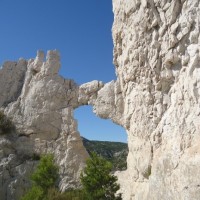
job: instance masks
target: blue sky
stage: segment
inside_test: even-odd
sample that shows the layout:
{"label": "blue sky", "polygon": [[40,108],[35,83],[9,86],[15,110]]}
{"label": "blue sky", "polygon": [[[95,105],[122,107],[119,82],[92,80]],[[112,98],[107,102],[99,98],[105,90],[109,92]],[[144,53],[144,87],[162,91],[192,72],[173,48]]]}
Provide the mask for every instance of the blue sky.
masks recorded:
{"label": "blue sky", "polygon": [[[0,0],[0,24],[1,28],[0,35],[0,65],[6,60],[17,60],[21,57],[27,59],[35,57],[38,49],[46,51],[50,49],[56,49],[60,51],[61,59],[61,66],[60,73],[63,77],[73,79],[79,84],[85,83],[94,80],[100,80],[104,82],[108,82],[116,79],[114,67],[112,63],[112,55],[113,47],[111,30],[113,21],[112,4],[112,0],[34,0]],[[123,128],[113,124],[110,120],[103,120],[96,117],[92,112],[90,106],[84,107],[75,110],[75,117],[79,122],[79,129],[82,135],[90,139],[102,140],[121,141],[126,142],[126,134]]]}

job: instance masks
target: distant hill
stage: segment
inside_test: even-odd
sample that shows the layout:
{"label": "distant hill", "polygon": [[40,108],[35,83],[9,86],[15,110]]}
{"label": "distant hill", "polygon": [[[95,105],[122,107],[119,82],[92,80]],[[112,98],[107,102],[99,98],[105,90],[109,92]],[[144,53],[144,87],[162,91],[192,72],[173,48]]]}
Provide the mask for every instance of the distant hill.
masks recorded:
{"label": "distant hill", "polygon": [[90,152],[95,152],[111,162],[112,162],[114,171],[120,170],[124,170],[127,168],[127,164],[126,162],[128,151],[128,147],[127,143],[117,142],[101,141],[97,141],[89,140],[83,137],[82,136],[83,144],[90,155],[92,153]]}

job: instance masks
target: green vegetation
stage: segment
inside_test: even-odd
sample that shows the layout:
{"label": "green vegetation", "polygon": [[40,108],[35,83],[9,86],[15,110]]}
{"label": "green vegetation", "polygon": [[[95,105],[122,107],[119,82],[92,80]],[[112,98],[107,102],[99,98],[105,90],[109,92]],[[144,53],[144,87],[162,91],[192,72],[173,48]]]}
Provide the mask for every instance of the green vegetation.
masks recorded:
{"label": "green vegetation", "polygon": [[81,175],[81,180],[83,187],[83,191],[87,194],[88,198],[88,199],[95,200],[121,200],[121,194],[117,195],[116,194],[120,187],[116,182],[117,181],[117,177],[111,174],[112,168],[112,164],[105,159],[101,157],[98,157],[96,153],[92,153],[90,158],[87,161],[87,165],[84,170],[84,171]]}
{"label": "green vegetation", "polygon": [[43,155],[40,162],[36,170],[32,175],[31,178],[37,186],[41,187],[45,192],[50,188],[55,186],[55,183],[58,177],[58,167],[54,164],[53,159],[53,155],[49,154],[48,154],[44,156]]}
{"label": "green vegetation", "polygon": [[75,190],[67,191],[63,193],[62,193],[57,189],[59,188],[52,187],[54,188],[49,188],[47,192],[45,194],[41,189],[40,187],[34,186],[29,191],[21,200],[89,200],[86,196],[86,194],[81,190]]}
{"label": "green vegetation", "polygon": [[62,193],[56,188],[52,188],[48,190],[48,193],[45,199],[43,200],[88,200],[88,199],[85,194],[84,194],[82,190],[75,190],[67,191],[63,193]]}
{"label": "green vegetation", "polygon": [[31,180],[33,181],[33,185],[30,189],[25,195],[25,196],[20,199],[23,200],[43,200],[46,198],[46,194],[48,194],[48,190],[49,190],[54,187],[55,187],[55,184],[58,177],[58,167],[54,164],[53,160],[53,156],[50,154],[46,155],[43,155],[41,158],[40,162],[35,171],[31,176]]}
{"label": "green vegetation", "polygon": [[149,177],[151,174],[151,166],[149,166],[147,170],[143,175],[145,178],[149,179]]}
{"label": "green vegetation", "polygon": [[100,141],[93,141],[82,138],[83,139],[83,143],[90,156],[92,152],[96,152],[96,153],[112,163],[113,165],[113,171],[121,170],[125,170],[127,167],[127,163],[126,161],[128,153],[128,147],[127,143],[116,142]]}
{"label": "green vegetation", "polygon": [[62,193],[59,190],[56,186],[56,182],[58,178],[58,167],[54,164],[53,157],[51,154],[41,156],[40,161],[36,169],[31,176],[31,179],[33,183],[31,188],[27,192],[20,200],[121,200],[121,194],[116,195],[116,193],[119,189],[119,185],[116,183],[117,177],[111,174],[112,168],[112,164],[108,161],[102,157],[98,157],[96,153],[91,153],[91,158],[87,159],[87,164],[81,176],[81,181],[83,188],[80,190],[73,190]]}
{"label": "green vegetation", "polygon": [[44,196],[44,191],[40,187],[33,185],[31,189],[20,199],[23,200],[42,200]]}
{"label": "green vegetation", "polygon": [[0,112],[0,135],[2,135],[6,134],[11,133],[11,132],[14,127],[10,119],[8,119],[6,115],[1,111]]}

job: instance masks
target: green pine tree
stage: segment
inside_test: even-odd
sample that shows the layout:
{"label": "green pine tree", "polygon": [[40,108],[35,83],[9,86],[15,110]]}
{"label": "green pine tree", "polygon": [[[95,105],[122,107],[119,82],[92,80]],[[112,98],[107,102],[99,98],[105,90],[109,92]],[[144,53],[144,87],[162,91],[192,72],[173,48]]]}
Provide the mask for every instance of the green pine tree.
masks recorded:
{"label": "green pine tree", "polygon": [[103,158],[98,156],[97,155],[96,153],[92,153],[91,158],[87,159],[87,164],[82,174],[81,175],[81,181],[83,186],[83,190],[84,190],[88,197],[88,199],[95,200],[121,200],[121,194],[116,195],[116,193],[119,189],[120,187],[118,183],[117,185],[117,177],[111,174],[112,170],[112,164]]}
{"label": "green pine tree", "polygon": [[48,192],[51,188],[55,187],[55,184],[58,177],[58,167],[54,164],[53,155],[49,154],[45,155],[43,155],[40,160],[39,164],[34,172],[31,176],[31,180],[33,181],[33,185],[28,191],[21,199],[22,200],[45,200]]}
{"label": "green pine tree", "polygon": [[42,188],[45,192],[50,188],[55,186],[55,183],[58,177],[58,167],[54,164],[53,155],[49,154],[43,156],[42,157],[38,166],[34,173],[32,174],[31,179],[35,184],[36,185]]}

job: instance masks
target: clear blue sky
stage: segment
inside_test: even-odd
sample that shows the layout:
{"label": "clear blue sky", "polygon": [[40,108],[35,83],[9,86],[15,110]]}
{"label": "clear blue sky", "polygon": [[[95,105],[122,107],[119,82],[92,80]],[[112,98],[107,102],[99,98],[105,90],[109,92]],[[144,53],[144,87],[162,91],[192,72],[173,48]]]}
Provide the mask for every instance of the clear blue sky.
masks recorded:
{"label": "clear blue sky", "polygon": [[[113,47],[111,30],[113,21],[112,4],[112,0],[24,0],[0,0],[0,65],[6,60],[17,60],[21,57],[27,59],[35,57],[38,49],[46,51],[50,49],[56,49],[60,51],[61,57],[61,65],[60,74],[66,78],[74,79],[79,84],[95,80],[99,80],[106,82],[116,79],[114,67],[112,63],[112,53]],[[75,116],[79,122],[79,127],[80,133],[89,139],[120,141],[126,141],[126,134],[123,128],[113,124],[111,121],[98,119],[92,112],[90,106],[76,109]]]}

